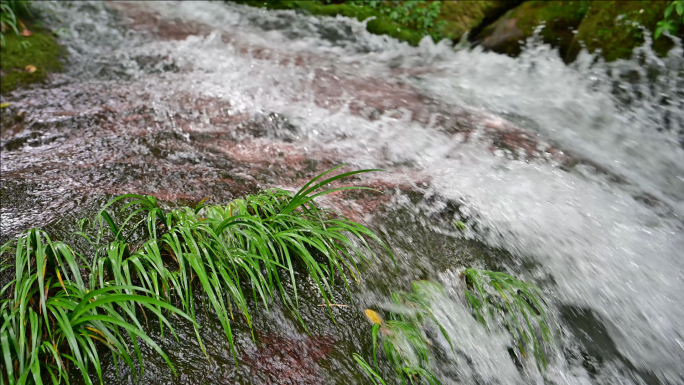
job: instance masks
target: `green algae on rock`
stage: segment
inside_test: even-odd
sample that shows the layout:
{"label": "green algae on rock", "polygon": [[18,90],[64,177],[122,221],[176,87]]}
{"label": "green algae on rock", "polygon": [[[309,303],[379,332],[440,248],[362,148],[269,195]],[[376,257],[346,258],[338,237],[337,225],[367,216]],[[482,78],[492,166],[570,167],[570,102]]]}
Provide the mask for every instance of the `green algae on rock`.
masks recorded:
{"label": "green algae on rock", "polygon": [[[486,49],[513,56],[520,54],[523,42],[537,31],[543,42],[557,48],[561,57],[567,62],[573,61],[584,46],[592,53],[599,50],[607,61],[630,57],[632,50],[644,43],[643,28],[653,32],[662,18],[668,1],[625,1],[554,0],[548,1],[495,0],[479,1],[442,1],[438,15],[430,27],[407,23],[389,16],[388,9],[404,7],[405,3],[394,1],[378,1],[365,4],[359,1],[345,2],[334,0],[305,1],[283,0],[235,0],[235,2],[257,7],[272,9],[289,9],[314,15],[333,16],[340,15],[365,21],[368,32],[381,35],[387,35],[415,46],[426,36],[431,36],[436,42],[442,39],[459,40],[469,31],[473,41],[479,43]],[[654,41],[654,50],[663,57],[674,44],[667,36],[661,36]],[[433,2],[419,2],[410,12],[430,6]],[[684,32],[679,31],[678,36],[684,36]]]}
{"label": "green algae on rock", "polygon": [[23,86],[36,82],[44,81],[47,77],[47,73],[61,71],[63,67],[62,60],[66,53],[57,43],[53,35],[47,30],[36,28],[31,31],[31,36],[20,36],[13,34],[6,34],[6,44],[0,50],[1,55],[0,64],[0,93],[6,93]]}
{"label": "green algae on rock", "polygon": [[[566,56],[566,61],[574,60],[583,46],[590,52],[595,52],[600,49],[603,57],[608,61],[629,58],[633,49],[644,43],[644,37],[643,28],[653,32],[657,25],[658,21],[662,20],[664,11],[668,4],[668,1],[593,1],[579,27]],[[654,43],[653,48],[657,54],[664,56],[673,45],[672,39],[661,35]]]}

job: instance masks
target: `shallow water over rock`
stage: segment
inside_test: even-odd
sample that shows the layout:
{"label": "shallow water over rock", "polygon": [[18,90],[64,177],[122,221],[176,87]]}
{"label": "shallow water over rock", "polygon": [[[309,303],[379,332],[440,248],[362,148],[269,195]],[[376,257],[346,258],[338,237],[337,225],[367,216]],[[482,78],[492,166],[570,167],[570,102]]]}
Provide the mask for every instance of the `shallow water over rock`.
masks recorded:
{"label": "shallow water over rock", "polygon": [[[653,384],[684,383],[684,259],[684,226],[680,217],[684,211],[684,109],[681,46],[660,60],[645,46],[636,53],[641,59],[606,65],[585,54],[569,68],[547,47],[532,41],[519,59],[424,42],[417,48],[366,32],[362,23],[344,18],[317,18],[288,11],[267,11],[220,3],[79,3],[47,4],[52,25],[66,27],[70,34],[63,41],[71,53],[68,73],[54,75],[51,82],[1,98],[12,105],[2,110],[1,161],[2,241],[31,226],[48,226],[54,234],[66,236],[78,217],[90,215],[110,196],[130,192],[151,194],[172,204],[195,203],[208,196],[215,204],[268,187],[298,188],[318,172],[346,162],[350,168],[382,168],[387,170],[352,182],[383,190],[383,195],[359,194],[335,195],[321,202],[375,228],[396,248],[398,272],[386,261],[367,270],[364,283],[353,292],[360,299],[352,304],[341,290],[334,323],[312,293],[301,311],[311,333],[307,334],[293,317],[276,305],[269,314],[258,313],[256,342],[238,320],[238,367],[210,313],[200,320],[212,354],[208,362],[196,345],[191,328],[179,330],[180,344],[165,336],[163,345],[180,371],[176,378],[160,358],[145,350],[145,383],[366,383],[350,353],[370,351],[370,329],[362,309],[386,305],[388,290],[405,289],[413,279],[436,279],[455,292],[461,283],[455,272],[464,265],[507,271],[541,286],[563,331],[545,381],[556,384]],[[489,384],[544,383],[532,366],[518,369],[508,353],[509,337],[489,334],[469,316],[457,294],[435,303],[452,338],[460,342],[458,353],[439,354],[433,368],[443,383]],[[122,371],[118,378],[110,361],[106,383],[128,383],[132,374]],[[452,225],[456,219],[467,223],[465,232]]]}

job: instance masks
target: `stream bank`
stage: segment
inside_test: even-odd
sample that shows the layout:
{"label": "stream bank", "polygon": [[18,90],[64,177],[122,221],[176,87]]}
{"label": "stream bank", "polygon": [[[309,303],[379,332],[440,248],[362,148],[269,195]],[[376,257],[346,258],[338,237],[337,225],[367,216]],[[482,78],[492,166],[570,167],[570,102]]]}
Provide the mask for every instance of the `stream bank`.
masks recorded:
{"label": "stream bank", "polygon": [[17,29],[16,33],[8,26],[3,23],[3,31],[4,43],[0,48],[0,93],[7,93],[19,87],[26,87],[33,83],[46,81],[50,73],[59,72],[63,70],[66,57],[66,50],[58,44],[55,33],[44,26],[41,14],[31,9],[30,5],[17,8]]}
{"label": "stream bank", "polygon": [[[356,1],[257,1],[245,0],[238,3],[270,9],[288,9],[307,14],[331,16],[339,15],[367,21],[366,28],[371,33],[390,36],[417,46],[423,37],[430,36],[436,42],[447,38],[453,45],[466,35],[473,46],[481,46],[487,50],[512,56],[518,56],[529,38],[538,33],[546,44],[558,49],[561,58],[568,63],[573,62],[581,49],[586,48],[590,53],[598,52],[608,61],[630,58],[634,48],[644,45],[644,30],[653,36],[659,21],[663,20],[668,1],[622,1],[618,0],[600,1],[581,0],[525,1],[441,1],[441,6],[433,19],[426,16],[418,21],[402,21],[388,16],[406,6],[403,2],[381,1],[370,2]],[[674,45],[674,40],[664,35],[654,39],[654,50],[663,58]],[[428,8],[432,2],[419,2],[418,8]],[[680,38],[684,37],[684,28],[680,28],[676,35]],[[424,27],[421,21],[427,22],[432,27]]]}

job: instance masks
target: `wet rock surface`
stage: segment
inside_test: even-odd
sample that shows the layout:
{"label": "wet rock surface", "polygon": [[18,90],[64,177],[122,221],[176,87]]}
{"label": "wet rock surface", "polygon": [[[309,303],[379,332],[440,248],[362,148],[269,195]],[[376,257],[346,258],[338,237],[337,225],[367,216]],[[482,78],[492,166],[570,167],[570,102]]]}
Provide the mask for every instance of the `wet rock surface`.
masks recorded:
{"label": "wet rock surface", "polygon": [[[197,97],[190,93],[165,93],[161,98],[145,88],[146,82],[130,80],[79,81],[64,76],[49,87],[18,91],[8,98],[12,108],[2,110],[2,178],[9,186],[13,183],[60,186],[43,192],[41,198],[50,200],[57,212],[47,215],[43,209],[40,216],[16,214],[24,218],[21,223],[5,219],[2,229],[4,239],[30,226],[46,225],[46,218],[54,218],[67,213],[75,205],[72,196],[116,195],[126,193],[152,194],[163,200],[198,201],[208,196],[213,203],[224,202],[261,188],[278,185],[296,187],[312,176],[340,162],[333,153],[318,153],[298,144],[299,129],[283,115],[267,111],[254,114],[243,114],[221,98]],[[351,95],[353,100],[347,107],[351,113],[368,120],[376,120],[383,116],[409,116],[411,120],[446,133],[464,135],[465,140],[484,122],[484,132],[492,138],[492,151],[504,149],[517,156],[546,157],[560,153],[534,135],[502,119],[492,119],[459,107],[440,104],[403,81],[387,82],[372,78],[357,78],[351,74],[323,68],[314,70],[311,89],[319,106],[332,109],[343,108]],[[126,19],[128,28],[163,39],[182,40],[192,35],[207,35],[211,29],[201,24],[162,19],[158,14],[128,3],[114,3],[110,5]],[[238,40],[234,41],[241,53],[266,60],[278,57],[281,61],[303,67],[315,59],[262,48]],[[134,56],[144,75],[154,82],[154,77],[185,70],[178,68],[168,56]],[[366,181],[367,184],[395,188],[396,183]],[[4,210],[15,210],[19,205],[3,199]],[[357,210],[369,209],[376,204],[362,203],[355,206]],[[408,76],[419,76],[421,72],[412,69]]]}
{"label": "wet rock surface", "polygon": [[256,383],[271,384],[317,384],[322,383],[321,374],[316,363],[330,354],[334,348],[334,341],[330,336],[316,335],[302,339],[282,336],[275,334],[262,334],[258,335],[262,345],[254,353],[245,355],[242,359],[253,362],[253,370],[268,378],[264,381]]}

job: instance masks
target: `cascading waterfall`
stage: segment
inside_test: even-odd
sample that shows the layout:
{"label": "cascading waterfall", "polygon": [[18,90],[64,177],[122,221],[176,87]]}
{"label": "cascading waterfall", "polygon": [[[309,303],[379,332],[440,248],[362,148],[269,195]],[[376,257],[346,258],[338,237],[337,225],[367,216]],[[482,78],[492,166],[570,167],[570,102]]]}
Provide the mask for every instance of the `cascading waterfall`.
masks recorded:
{"label": "cascading waterfall", "polygon": [[[288,119],[288,128],[278,124],[261,139],[259,152],[287,141],[297,153],[351,163],[354,167],[387,169],[379,178],[395,184],[407,183],[441,202],[458,202],[460,216],[475,224],[462,232],[436,226],[444,245],[466,237],[512,253],[511,270],[522,271],[519,265],[534,264],[536,268],[525,273],[532,279],[546,277],[542,287],[564,330],[565,353],[559,351],[547,373],[548,382],[560,384],[684,383],[684,259],[684,61],[681,41],[662,59],[650,49],[650,39],[634,53],[635,59],[606,63],[584,52],[573,65],[565,66],[556,51],[532,38],[520,58],[512,58],[475,49],[460,50],[426,39],[417,47],[366,32],[363,23],[345,18],[319,18],[288,11],[270,11],[217,2],[106,4],[96,3],[48,4],[51,22],[70,31],[64,41],[72,57],[69,72],[60,76],[65,83],[76,82],[94,93],[125,89],[128,104],[153,108],[156,118],[148,127],[178,133],[180,141],[193,141],[176,126],[175,113],[190,117],[196,132],[216,130],[212,119],[222,116],[265,116],[273,112]],[[464,305],[452,297],[433,304],[453,338],[468,355],[455,357],[457,378],[448,378],[455,370],[442,360],[436,365],[446,383],[544,383],[539,374],[519,372],[506,351],[506,336],[487,334],[465,311]],[[430,254],[429,249],[405,250],[403,264],[433,266],[432,277],[451,289],[460,285],[452,270],[433,267],[453,256]],[[519,127],[527,132],[533,147],[525,151],[496,143],[500,128]],[[603,355],[600,370],[593,374],[569,354],[593,349]],[[186,36],[166,39],[139,20],[155,14],[152,24],[170,23],[176,31],[187,28]],[[399,192],[389,209],[413,210],[418,218],[428,203],[412,203]],[[221,111],[195,110],[187,101],[208,99],[226,106]],[[3,154],[3,172],[18,168],[27,155]],[[68,103],[74,110],[85,111],[105,101],[80,98]],[[171,154],[178,159],[201,165],[206,159],[190,151]],[[568,308],[594,318],[594,322],[567,317]],[[415,243],[425,242],[407,226],[403,237]],[[601,330],[602,341],[579,334],[588,329]],[[367,301],[382,300],[369,289]],[[28,90],[19,95],[29,99],[34,91]],[[157,58],[151,65],[140,58]],[[16,215],[3,211],[3,220]]]}

